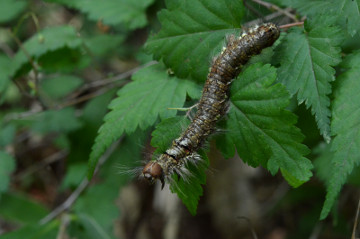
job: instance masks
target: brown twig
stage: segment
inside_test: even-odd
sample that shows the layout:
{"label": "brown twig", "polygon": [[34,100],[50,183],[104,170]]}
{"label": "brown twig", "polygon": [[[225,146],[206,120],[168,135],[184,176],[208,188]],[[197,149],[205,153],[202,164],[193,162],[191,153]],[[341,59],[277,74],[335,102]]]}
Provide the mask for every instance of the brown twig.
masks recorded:
{"label": "brown twig", "polygon": [[[39,221],[40,225],[46,224],[59,215],[63,212],[69,209],[76,201],[81,194],[88,186],[90,182],[86,177],[85,177],[78,187],[75,190],[65,201],[46,216]],[[94,175],[98,172],[99,168],[104,164],[123,139],[123,137],[122,136],[119,140],[112,144],[108,150],[105,153],[99,160],[96,166],[94,173]]]}
{"label": "brown twig", "polygon": [[47,166],[48,165],[64,158],[68,153],[68,152],[64,150],[55,153],[46,158],[40,162],[31,166],[28,168],[23,172],[19,174],[14,177],[14,181],[19,181],[21,180],[28,175],[29,175]]}
{"label": "brown twig", "polygon": [[355,217],[355,219],[353,227],[352,235],[351,239],[356,239],[356,229],[358,225],[358,221],[360,209],[360,197],[359,199],[357,209]]}
{"label": "brown twig", "polygon": [[281,8],[274,4],[262,1],[263,0],[252,0],[252,1],[261,5],[271,10],[274,10],[279,12],[288,17],[294,21],[297,22],[299,21],[294,14],[293,14],[288,11]]}
{"label": "brown twig", "polygon": [[[145,68],[149,66],[158,63],[154,61],[152,61],[148,63],[125,72],[113,77],[97,81],[94,82],[87,85],[83,88],[83,90],[87,90],[91,88],[96,87],[107,85],[127,78],[141,69]],[[93,98],[106,92],[114,88],[109,86],[109,87],[102,88],[97,91],[88,94],[80,97],[78,98],[72,99],[60,105],[55,107],[57,110],[83,102]],[[25,112],[9,114],[4,117],[4,122],[8,122],[12,120],[16,120],[32,116],[36,114],[40,113],[44,111],[44,109],[36,109],[38,110],[33,110]],[[128,82],[122,82],[120,86],[125,84]],[[104,81],[103,83],[101,82]]]}
{"label": "brown twig", "polygon": [[13,51],[6,43],[2,42],[0,42],[0,49],[10,58],[12,58],[14,56],[14,52]]}
{"label": "brown twig", "polygon": [[128,71],[117,75],[112,77],[95,81],[87,84],[82,87],[82,90],[88,90],[88,89],[106,85],[110,84],[117,81],[125,79],[129,77],[141,69],[142,69],[155,64],[158,62],[156,61],[152,61],[145,64],[134,68]]}
{"label": "brown twig", "polygon": [[258,239],[257,235],[251,222],[249,218],[243,216],[239,216],[236,218],[240,219],[245,220],[248,224],[251,231],[252,235],[254,239]]}
{"label": "brown twig", "polygon": [[285,29],[296,26],[301,26],[305,23],[303,22],[295,22],[297,23],[292,23],[279,26],[280,29]]}

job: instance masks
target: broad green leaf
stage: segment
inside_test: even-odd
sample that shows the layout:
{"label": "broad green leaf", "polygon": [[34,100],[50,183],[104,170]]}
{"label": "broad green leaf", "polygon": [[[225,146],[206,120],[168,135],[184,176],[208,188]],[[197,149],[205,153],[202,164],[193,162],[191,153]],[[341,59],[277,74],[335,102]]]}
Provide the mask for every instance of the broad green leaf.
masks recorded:
{"label": "broad green leaf", "polygon": [[[173,175],[174,183],[170,184],[170,189],[174,194],[175,192],[188,209],[191,214],[194,215],[196,214],[197,207],[200,197],[203,193],[202,185],[206,183],[206,174],[205,172],[209,165],[208,159],[204,153],[201,154],[203,162],[198,165],[189,164],[185,167],[191,172],[190,178],[186,181],[176,175]],[[164,152],[171,144],[172,141],[180,136],[181,133],[190,122],[187,118],[179,116],[167,119],[158,124],[152,134],[153,137],[151,143],[153,147],[157,147],[162,151],[157,151],[160,153]]]}
{"label": "broad green leaf", "polygon": [[[74,62],[71,53],[78,54],[80,54],[79,49],[82,45],[82,40],[78,36],[76,31],[73,27],[69,26],[58,26],[56,27],[47,28],[36,34],[29,39],[23,43],[23,47],[34,61],[38,60],[41,57],[46,58],[44,59],[54,58],[53,54],[55,54],[57,62],[68,62],[74,65]],[[19,76],[26,73],[31,69],[31,65],[27,56],[21,48],[17,53],[13,59],[11,75],[15,77]],[[68,49],[70,53],[64,54],[58,54],[60,49]],[[40,60],[39,64],[41,67],[42,62]]]}
{"label": "broad green leaf", "polygon": [[1,235],[1,239],[18,239],[22,238],[31,239],[48,239],[57,238],[58,233],[60,224],[59,221],[53,220],[53,221],[44,225],[35,224],[34,222],[29,222],[33,224],[27,225],[9,233],[7,233],[3,235]]}
{"label": "broad green leaf", "polygon": [[29,199],[30,197],[19,194],[10,193],[6,193],[2,195],[0,202],[0,213],[1,217],[12,222],[24,224],[32,223],[37,222],[48,214],[49,212],[44,206],[39,203]]}
{"label": "broad green leaf", "polygon": [[9,21],[14,20],[20,13],[24,11],[27,6],[27,1],[23,0],[0,0],[0,7],[1,5],[0,12],[0,23],[5,23]]}
{"label": "broad green leaf", "polygon": [[296,187],[307,181],[311,176],[312,163],[304,157],[309,151],[307,147],[299,142],[303,141],[303,136],[298,129],[294,126],[296,119],[295,115],[285,109],[289,103],[289,95],[285,88],[280,84],[274,84],[276,77],[276,70],[268,65],[255,64],[249,66],[245,71],[241,73],[231,88],[231,98],[232,105],[230,111],[226,130],[228,135],[235,145],[240,156],[245,162],[254,167],[260,164],[274,174],[280,169],[284,177],[292,186]]}
{"label": "broad green leaf", "polygon": [[11,172],[12,173],[15,169],[15,160],[13,157],[6,153],[2,151],[0,151],[0,202],[1,200],[1,193],[7,191],[9,185]]}
{"label": "broad green leaf", "polygon": [[9,144],[12,143],[16,132],[16,126],[13,124],[2,125],[0,122],[0,148],[4,147]]}
{"label": "broad green leaf", "polygon": [[350,35],[353,36],[360,30],[359,21],[360,23],[360,0],[305,0],[301,1],[295,0],[282,0],[281,2],[283,5],[291,7],[295,9],[299,12],[304,15],[316,16],[322,14],[326,14],[334,16],[338,18],[337,23],[345,22],[347,30]]}
{"label": "broad green leaf", "polygon": [[0,78],[0,102],[1,102],[5,91],[10,82],[10,70],[11,60],[6,56],[2,54],[0,54],[0,73],[1,71]]}
{"label": "broad green leaf", "polygon": [[330,82],[334,80],[335,71],[333,67],[339,63],[341,59],[340,50],[339,46],[342,40],[341,33],[338,28],[326,25],[326,18],[320,18],[324,20],[324,24],[315,21],[311,22],[305,21],[305,32],[299,29],[295,29],[290,32],[280,46],[278,54],[281,66],[278,70],[278,76],[280,81],[286,85],[291,94],[297,94],[297,98],[299,103],[305,102],[307,107],[311,107],[311,111],[315,116],[319,130],[328,143],[330,140],[330,119],[331,113],[329,108],[330,102],[328,95],[332,92]]}
{"label": "broad green leaf", "polygon": [[122,24],[130,29],[134,29],[146,26],[147,22],[146,15],[146,10],[153,2],[153,0],[135,0],[137,1],[129,0],[103,0],[101,1],[83,0],[70,1],[66,0],[48,0],[46,1],[61,3],[77,9],[84,13],[86,13],[91,20],[97,21],[101,21],[105,24],[110,25],[115,25]]}
{"label": "broad green leaf", "polygon": [[186,93],[191,90],[198,87],[196,84],[188,80],[181,80],[173,76],[169,75],[162,65],[158,64],[142,69],[133,75],[133,81],[118,91],[118,97],[111,102],[109,106],[111,111],[104,118],[104,123],[99,130],[98,135],[93,146],[89,161],[89,179],[92,176],[94,169],[99,158],[110,145],[125,132],[129,134],[133,132],[139,127],[145,129],[155,123],[158,117],[164,119],[175,115],[177,111],[167,109],[182,107],[186,98]]}
{"label": "broad green leaf", "polygon": [[331,151],[334,153],[331,159],[331,171],[329,172],[331,176],[327,185],[327,193],[325,202],[321,214],[321,219],[324,219],[328,214],[343,185],[346,181],[348,176],[356,166],[359,166],[360,162],[360,97],[359,93],[360,89],[360,52],[358,51],[351,55],[347,56],[340,66],[348,70],[338,77],[338,87],[335,92],[332,111],[333,115],[331,125],[332,133],[335,137],[331,145]]}
{"label": "broad green leaf", "polygon": [[81,127],[82,123],[76,118],[75,113],[75,108],[65,108],[61,110],[50,110],[46,111],[34,116],[34,120],[31,126],[32,130],[42,133],[55,132],[67,132],[75,130]]}
{"label": "broad green leaf", "polygon": [[220,0],[216,1],[210,0],[185,0],[179,2],[175,0],[169,0],[167,3],[168,9],[163,10],[157,15],[162,25],[162,29],[157,35],[150,37],[146,44],[146,48],[150,53],[154,54],[154,58],[158,60],[161,59],[165,62],[166,66],[172,69],[178,77],[184,78],[189,76],[194,79],[200,82],[204,82],[208,71],[212,54],[219,52],[224,43],[225,36],[240,31],[240,26],[244,13],[244,8],[241,1]]}
{"label": "broad green leaf", "polygon": [[83,81],[82,79],[72,75],[61,75],[51,78],[42,80],[40,84],[40,88],[44,94],[48,97],[52,99],[58,99],[64,97],[82,85]]}

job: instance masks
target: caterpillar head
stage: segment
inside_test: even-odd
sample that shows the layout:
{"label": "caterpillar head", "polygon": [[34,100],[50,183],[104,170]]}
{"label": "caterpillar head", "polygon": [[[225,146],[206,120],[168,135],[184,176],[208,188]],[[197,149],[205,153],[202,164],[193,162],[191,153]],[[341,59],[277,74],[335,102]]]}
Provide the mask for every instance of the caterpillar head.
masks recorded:
{"label": "caterpillar head", "polygon": [[161,181],[162,185],[162,190],[165,184],[164,177],[164,173],[162,168],[159,163],[152,161],[150,161],[150,162],[146,164],[142,172],[142,176],[152,184],[158,179]]}

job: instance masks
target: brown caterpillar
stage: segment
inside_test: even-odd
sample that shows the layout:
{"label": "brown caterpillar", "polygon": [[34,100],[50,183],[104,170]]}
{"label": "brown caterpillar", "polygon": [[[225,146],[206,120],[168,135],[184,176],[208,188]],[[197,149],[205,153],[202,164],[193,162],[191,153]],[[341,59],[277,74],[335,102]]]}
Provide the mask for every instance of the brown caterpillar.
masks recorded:
{"label": "brown caterpillar", "polygon": [[220,54],[214,59],[203,90],[202,96],[199,102],[197,111],[195,116],[190,124],[180,137],[174,140],[171,147],[156,160],[146,164],[142,172],[142,176],[152,183],[159,178],[164,188],[165,180],[171,182],[172,180],[171,176],[175,173],[185,179],[190,175],[190,171],[184,166],[189,162],[196,164],[201,163],[201,158],[197,153],[198,149],[202,146],[208,136],[215,130],[217,121],[226,113],[228,108],[229,88],[232,81],[240,72],[243,65],[247,63],[251,56],[259,54],[263,49],[273,45],[280,35],[280,30],[274,23],[266,23],[251,29],[238,38],[232,35],[227,38],[227,45]]}

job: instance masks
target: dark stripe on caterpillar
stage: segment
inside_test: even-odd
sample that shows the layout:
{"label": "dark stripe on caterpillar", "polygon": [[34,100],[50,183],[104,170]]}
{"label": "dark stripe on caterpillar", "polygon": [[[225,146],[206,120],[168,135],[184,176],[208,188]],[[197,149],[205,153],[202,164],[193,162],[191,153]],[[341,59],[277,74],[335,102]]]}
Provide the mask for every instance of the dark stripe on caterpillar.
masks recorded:
{"label": "dark stripe on caterpillar", "polygon": [[240,72],[243,65],[247,63],[251,56],[259,54],[263,49],[273,45],[278,38],[280,34],[279,28],[272,23],[266,23],[251,29],[240,37],[236,37],[232,35],[227,38],[227,44],[219,55],[214,59],[204,86],[202,96],[199,102],[197,111],[191,123],[178,139],[174,140],[171,147],[156,160],[148,163],[143,169],[142,176],[152,183],[159,178],[164,188],[165,180],[171,182],[171,176],[175,173],[182,177],[185,181],[191,172],[184,166],[189,162],[196,164],[201,163],[201,157],[196,153],[210,134],[214,132],[217,122],[222,116],[226,114],[228,108],[229,88],[232,81]]}

